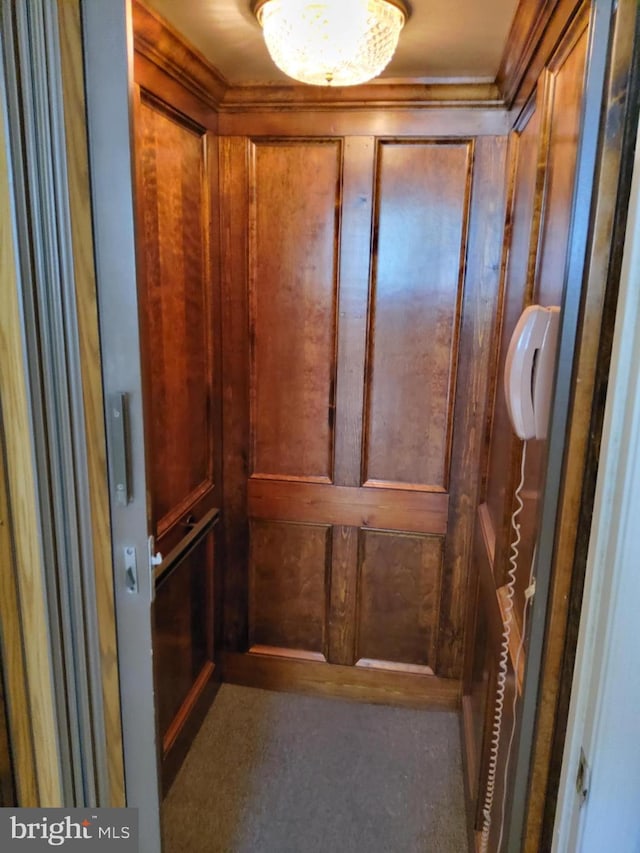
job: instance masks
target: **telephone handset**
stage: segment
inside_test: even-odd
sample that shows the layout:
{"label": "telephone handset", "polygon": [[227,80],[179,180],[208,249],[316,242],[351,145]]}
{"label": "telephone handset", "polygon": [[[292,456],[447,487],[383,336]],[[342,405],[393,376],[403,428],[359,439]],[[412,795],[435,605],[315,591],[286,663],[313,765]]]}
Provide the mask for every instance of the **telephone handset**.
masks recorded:
{"label": "telephone handset", "polygon": [[512,336],[507,354],[504,379],[507,408],[514,430],[520,439],[542,439],[546,437],[550,412],[559,325],[560,308],[556,306],[546,308],[535,304],[524,309]]}

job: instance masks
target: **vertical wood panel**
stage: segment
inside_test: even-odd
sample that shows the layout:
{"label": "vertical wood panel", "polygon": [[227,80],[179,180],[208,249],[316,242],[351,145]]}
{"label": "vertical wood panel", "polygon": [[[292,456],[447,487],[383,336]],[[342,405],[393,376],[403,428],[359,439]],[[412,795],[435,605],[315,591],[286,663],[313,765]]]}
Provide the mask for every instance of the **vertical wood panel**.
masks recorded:
{"label": "vertical wood panel", "polygon": [[353,137],[345,139],[344,165],[344,180],[340,243],[339,335],[338,350],[336,413],[335,481],[337,485],[356,486],[361,485],[361,461],[362,455],[364,380],[371,252],[371,229],[375,144],[374,137]]}
{"label": "vertical wood panel", "polygon": [[250,277],[252,365],[251,380],[252,469],[254,473],[330,482],[333,477],[333,449],[339,222],[341,191],[342,146],[338,140],[307,141],[270,141],[252,144],[250,188]]}
{"label": "vertical wood panel", "polygon": [[546,305],[560,304],[562,299],[574,186],[582,103],[582,95],[587,44],[586,31],[565,57],[561,56],[551,69],[549,83],[550,126],[545,201],[545,212],[540,241],[540,258],[536,280],[534,301]]}
{"label": "vertical wood panel", "polygon": [[213,654],[213,532],[208,534],[158,585],[154,605],[154,663],[157,694],[158,720],[160,734],[163,739],[205,667],[212,662]]}
{"label": "vertical wood panel", "polygon": [[358,529],[354,527],[336,526],[333,530],[333,544],[331,560],[330,608],[329,625],[329,661],[336,664],[353,665],[355,661],[356,599],[357,591],[358,537]]}
{"label": "vertical wood panel", "polygon": [[160,537],[206,493],[213,488],[213,384],[210,295],[212,285],[209,252],[210,219],[207,181],[206,134],[143,99],[138,112],[138,241],[143,257],[141,283],[146,401],[146,429],[150,437],[149,474],[153,516]]}
{"label": "vertical wood panel", "polygon": [[379,143],[377,159],[373,295],[369,340],[364,481],[386,481],[447,490],[448,485],[460,307],[464,270],[466,230],[472,160],[472,143],[462,142]]}
{"label": "vertical wood panel", "polygon": [[539,91],[529,103],[514,134],[517,141],[514,196],[512,214],[511,242],[508,259],[496,381],[491,439],[488,461],[486,500],[496,536],[495,568],[497,585],[501,585],[505,580],[511,503],[511,499],[519,478],[521,443],[514,435],[508,416],[504,392],[503,377],[508,344],[521,312],[531,300],[538,244],[545,171],[546,149],[544,143],[541,99],[543,95]]}
{"label": "vertical wood panel", "polygon": [[483,434],[491,375],[493,340],[498,302],[505,212],[506,139],[485,137],[476,141],[472,202],[469,225],[468,258],[466,271],[459,355],[457,392],[454,413],[453,459],[454,463],[450,487],[449,524],[446,540],[438,649],[438,675],[461,677],[469,591],[469,575],[475,514],[479,496],[481,475],[480,466],[483,448]]}
{"label": "vertical wood panel", "polygon": [[248,540],[247,491],[249,439],[249,349],[248,326],[248,256],[247,223],[248,209],[247,140],[233,137],[219,139],[220,171],[220,234],[222,301],[221,308],[223,344],[222,353],[223,430],[224,442],[223,467],[224,493],[224,534],[226,568],[224,590],[224,648],[245,651],[247,640],[248,597]]}
{"label": "vertical wood panel", "polygon": [[251,521],[250,568],[250,646],[266,646],[317,653],[325,657],[326,647],[329,566],[331,557],[331,527],[327,525],[316,525],[260,521]]}
{"label": "vertical wood panel", "polygon": [[368,660],[434,667],[435,662],[443,541],[441,537],[363,530],[361,534],[359,561],[357,658]]}

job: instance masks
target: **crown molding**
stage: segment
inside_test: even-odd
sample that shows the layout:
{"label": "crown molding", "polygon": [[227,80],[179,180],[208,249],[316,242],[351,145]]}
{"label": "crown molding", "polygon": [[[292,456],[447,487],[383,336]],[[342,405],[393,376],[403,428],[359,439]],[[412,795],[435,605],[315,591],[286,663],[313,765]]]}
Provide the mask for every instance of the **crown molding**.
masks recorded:
{"label": "crown molding", "polygon": [[373,83],[352,87],[314,87],[299,85],[249,85],[233,86],[228,89],[220,107],[222,112],[232,112],[270,109],[283,110],[308,109],[367,109],[388,107],[392,108],[421,109],[437,107],[455,107],[502,108],[503,104],[498,88],[494,83],[479,82],[423,83],[411,80],[401,83],[386,83],[382,79]]}
{"label": "crown molding", "polygon": [[584,0],[520,0],[509,33],[496,78],[496,83],[505,106],[510,109],[516,101],[522,103],[528,96],[531,87],[527,85],[527,81],[535,80],[541,71],[546,57],[576,15],[585,13],[585,9],[589,4]]}
{"label": "crown molding", "polygon": [[132,0],[135,51],[191,93],[205,106],[219,113],[306,109],[321,110],[337,109],[352,110],[387,108],[416,110],[446,107],[456,108],[511,109],[517,99],[521,102],[528,80],[534,79],[544,63],[544,53],[566,28],[577,13],[587,5],[586,0],[520,0],[505,47],[495,82],[489,82],[484,78],[462,81],[453,79],[436,82],[422,79],[396,80],[376,79],[370,83],[354,87],[329,88],[300,85],[263,84],[259,83],[234,85],[163,18],[139,0]]}
{"label": "crown molding", "polygon": [[157,13],[146,6],[139,0],[132,0],[132,16],[135,51],[164,72],[190,92],[204,104],[218,112],[230,85],[224,76],[200,53],[185,41],[182,35]]}
{"label": "crown molding", "polygon": [[146,6],[139,0],[133,0],[132,9],[135,51],[191,93],[209,108],[218,112],[312,109],[316,110],[333,109],[359,110],[380,108],[421,109],[451,107],[504,108],[497,85],[486,80],[429,82],[421,80],[386,81],[382,78],[360,86],[331,88],[296,85],[254,84],[233,85],[200,53],[186,42],[181,34],[157,13]]}

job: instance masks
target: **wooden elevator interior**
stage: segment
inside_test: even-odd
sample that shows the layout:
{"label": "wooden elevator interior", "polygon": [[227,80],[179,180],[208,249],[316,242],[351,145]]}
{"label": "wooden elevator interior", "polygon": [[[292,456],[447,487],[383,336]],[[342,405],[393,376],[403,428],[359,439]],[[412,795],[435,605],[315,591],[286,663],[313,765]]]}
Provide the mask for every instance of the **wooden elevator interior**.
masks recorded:
{"label": "wooden elevator interior", "polygon": [[[522,309],[532,303],[561,306],[575,182],[591,5],[562,0],[554,4],[520,4],[497,85],[366,86],[355,92],[279,91],[227,86],[214,69],[154,12],[136,1],[133,6],[135,58],[134,120],[139,282],[152,532],[165,558],[157,577],[154,655],[166,787],[173,777],[221,681],[423,708],[461,708],[470,837],[482,826],[514,505],[523,447],[509,426],[501,377],[509,339]],[[522,534],[505,708],[522,689],[527,645],[514,668],[539,520],[547,446],[533,441],[526,457]],[[541,804],[533,798],[528,817],[532,851],[541,830]],[[562,595],[552,602],[562,623]],[[507,758],[501,745],[498,778]]]}

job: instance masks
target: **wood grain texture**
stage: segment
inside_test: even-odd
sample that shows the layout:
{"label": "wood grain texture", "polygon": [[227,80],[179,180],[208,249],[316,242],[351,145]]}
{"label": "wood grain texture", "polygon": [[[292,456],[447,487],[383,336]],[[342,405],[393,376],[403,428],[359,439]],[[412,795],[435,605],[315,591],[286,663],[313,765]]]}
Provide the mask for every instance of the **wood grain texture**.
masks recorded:
{"label": "wood grain texture", "polygon": [[499,107],[503,104],[497,87],[494,83],[478,82],[461,83],[457,82],[425,83],[421,81],[392,81],[379,78],[371,82],[357,87],[314,87],[295,85],[238,85],[230,86],[224,96],[221,106],[222,111],[263,111],[267,105],[274,110],[296,110],[313,107],[325,109],[361,109],[365,107],[384,110],[400,104],[416,109],[432,109],[439,106],[451,106],[484,109],[491,106]]}
{"label": "wood grain texture", "polygon": [[224,657],[224,680],[233,683],[268,689],[325,696],[332,696],[370,703],[429,709],[457,709],[460,702],[460,683],[452,679],[442,679],[435,676],[413,673],[388,671],[363,667],[340,666],[321,662],[289,660],[262,655],[226,653]]}
{"label": "wood grain texture", "polygon": [[210,302],[210,262],[208,236],[211,229],[207,177],[206,134],[169,113],[160,105],[142,98],[136,117],[136,151],[138,192],[137,237],[141,258],[139,282],[143,338],[143,369],[145,377],[145,420],[149,447],[148,474],[154,530],[159,547],[168,548],[166,536],[187,515],[197,518],[213,504],[214,468],[212,317]]}
{"label": "wood grain texture", "polygon": [[470,142],[382,142],[378,143],[377,158],[371,307],[368,351],[363,480],[384,483],[401,483],[444,491],[448,490],[452,422],[471,172],[473,148]]}
{"label": "wood grain texture", "polygon": [[577,21],[581,21],[580,26],[584,26],[588,22],[593,4],[585,0],[529,0],[523,5],[532,8],[537,5],[541,13],[537,20],[533,22],[533,29],[528,39],[529,43],[524,53],[519,54],[520,49],[516,43],[512,49],[506,47],[505,56],[509,53],[518,66],[517,72],[511,75],[503,75],[499,70],[497,82],[504,96],[504,104],[515,117],[532,95],[552,55],[570,27],[574,26]]}
{"label": "wood grain texture", "polygon": [[136,53],[157,67],[175,84],[182,94],[188,93],[192,95],[211,112],[216,112],[229,86],[223,75],[194,48],[161,16],[138,0],[133,0],[131,7],[134,38],[134,46]]}
{"label": "wood grain texture", "polygon": [[[0,390],[6,454],[8,498],[12,520],[15,574],[18,587],[17,615],[22,631],[32,738],[38,749],[34,751],[38,801],[33,806],[62,807],[62,788],[56,723],[55,700],[52,689],[53,677],[47,628],[48,612],[41,550],[39,544],[39,514],[33,463],[32,429],[29,398],[24,367],[26,361],[21,331],[20,286],[16,264],[16,251],[13,238],[13,220],[12,199],[6,155],[7,144],[4,119],[0,121],[0,255],[3,259],[0,269],[0,303],[4,307],[0,314]],[[26,797],[33,796],[33,785],[28,778],[24,780]],[[18,773],[29,772],[29,758],[24,756],[24,764],[18,767]]]}
{"label": "wood grain texture", "polygon": [[[564,279],[573,203],[576,161],[577,160],[587,39],[584,19],[579,19],[566,35],[550,63],[545,76],[545,114],[547,161],[545,174],[544,207],[541,224],[532,302],[544,305],[563,305]],[[514,601],[515,627],[520,630],[525,603],[524,592],[529,583],[529,572],[538,535],[547,456],[547,442],[528,442],[523,493],[524,508],[520,516],[521,533],[519,570],[516,576]],[[508,513],[512,512],[515,506],[512,502],[508,504]]]}
{"label": "wood grain texture", "polygon": [[251,145],[249,232],[250,331],[252,346],[250,395],[252,444],[251,469],[253,473],[329,482],[333,479],[333,461],[339,226],[341,199],[342,147],[339,140],[298,141],[272,140]]}
{"label": "wood grain texture", "polygon": [[543,36],[558,0],[525,0],[527,1],[518,3],[496,77],[496,81],[504,101],[510,107],[521,84],[527,68],[532,59],[539,42]]}
{"label": "wood grain texture", "polygon": [[356,657],[376,661],[435,667],[442,565],[443,541],[441,537],[400,534],[378,531],[362,531],[360,538],[358,585],[357,589],[358,611]]}
{"label": "wood grain texture", "polygon": [[[11,754],[3,757],[3,774],[5,759],[10,766],[11,787],[15,786],[16,802],[2,805],[18,805],[22,807],[34,807],[38,805],[38,791],[32,728],[30,721],[26,661],[22,632],[16,573],[15,549],[8,496],[7,471],[4,440],[0,440],[0,564],[4,567],[0,573],[0,640],[2,644],[2,655],[3,695],[11,698],[6,708],[7,748]],[[0,439],[3,439],[4,429],[0,409]]]}
{"label": "wood grain texture", "polygon": [[547,105],[549,126],[548,157],[545,185],[545,210],[540,239],[539,257],[533,300],[542,305],[559,305],[562,299],[564,270],[567,256],[579,137],[587,44],[586,21],[582,20],[571,31],[550,64],[547,79]]}
{"label": "wood grain texture", "polygon": [[10,736],[8,726],[8,717],[2,660],[0,658],[0,808],[15,807],[17,803],[14,782],[14,770],[11,749]]}
{"label": "wood grain texture", "polygon": [[[566,648],[570,593],[574,579],[576,552],[581,546],[576,537],[589,529],[589,511],[580,528],[581,507],[585,485],[587,450],[590,442],[595,379],[597,371],[612,252],[612,239],[623,139],[629,80],[632,73],[633,35],[638,8],[636,2],[622,2],[618,8],[611,58],[611,71],[605,94],[602,137],[604,141],[594,189],[596,201],[591,222],[592,243],[587,261],[588,274],[584,282],[568,281],[568,288],[582,288],[582,310],[577,349],[574,361],[574,381],[565,453],[565,475],[558,508],[554,559],[547,620],[547,641],[542,668],[539,706],[532,763],[531,791],[525,829],[525,852],[531,853],[539,847],[551,768],[557,785],[560,768],[551,766],[555,727],[565,725],[558,717],[558,697],[561,689],[562,663]],[[584,229],[589,211],[577,211],[573,225]]]}
{"label": "wood grain texture", "polygon": [[300,483],[287,483],[276,480],[250,479],[248,485],[248,508],[250,516],[258,518],[275,518],[351,526],[402,530],[438,534],[445,534],[447,527],[449,497],[445,494],[377,488],[369,489]]}
{"label": "wood grain texture", "polygon": [[223,515],[226,571],[224,590],[224,645],[226,649],[245,650],[247,646],[248,592],[248,551],[247,480],[249,473],[249,349],[248,302],[248,141],[240,138],[219,140],[220,166],[220,224],[222,296],[221,325],[223,341],[222,356],[223,435],[224,447],[222,476],[224,482]]}
{"label": "wood grain texture", "polygon": [[332,110],[302,109],[290,111],[266,110],[251,112],[232,112],[220,114],[218,120],[219,133],[224,136],[275,137],[324,137],[332,135],[425,138],[442,137],[451,138],[462,137],[467,138],[488,135],[492,136],[508,133],[511,123],[507,110],[498,109],[460,109],[453,107],[434,108],[429,110],[393,109],[369,109],[365,108],[354,110],[336,109]]}
{"label": "wood grain texture", "polygon": [[[196,686],[204,670],[211,674],[213,667],[213,585],[215,532],[211,531],[194,546],[158,584],[154,606],[154,666],[157,697],[159,735],[165,740],[181,708]],[[176,736],[174,732],[165,745],[165,752],[170,748]]]}
{"label": "wood grain texture", "polygon": [[249,630],[250,646],[261,645],[319,653],[326,657],[329,574],[331,554],[331,526],[300,524],[277,521],[252,520],[250,526],[250,583]]}
{"label": "wood grain texture", "polygon": [[332,542],[329,623],[329,637],[328,660],[332,663],[344,665],[354,665],[356,658],[355,644],[356,626],[358,544],[358,528],[341,525],[333,527]]}
{"label": "wood grain texture", "polygon": [[92,538],[101,661],[102,693],[107,752],[110,807],[123,807],[125,802],[121,714],[119,688],[109,502],[100,347],[91,217],[91,202],[86,129],[84,121],[85,107],[83,76],[82,34],[79,3],[74,0],[59,0],[58,6],[64,104],[68,183],[82,379],[91,508]]}
{"label": "wood grain texture", "polygon": [[371,137],[348,137],[344,144],[344,163],[343,196],[341,214],[339,311],[336,402],[335,484],[342,486],[359,486],[361,482],[362,415],[364,399],[364,382],[371,254],[371,232],[375,139]]}
{"label": "wood grain texture", "polygon": [[[572,681],[577,648],[589,543],[588,532],[591,528],[605,412],[603,403],[608,385],[610,357],[612,351],[624,246],[627,229],[630,193],[634,163],[633,153],[637,134],[637,113],[630,106],[637,102],[640,78],[628,72],[637,66],[638,47],[638,26],[636,17],[635,55],[629,41],[621,48],[619,40],[613,54],[616,84],[611,89],[613,96],[609,109],[618,114],[613,121],[609,118],[609,126],[624,126],[620,148],[620,167],[617,175],[618,190],[612,230],[611,253],[607,268],[608,281],[602,305],[601,329],[593,388],[593,405],[584,471],[569,598],[567,606],[567,628],[561,670],[558,677],[558,689],[553,737],[550,754],[548,780],[545,797],[541,844],[548,844],[553,832],[570,705]],[[623,40],[631,30],[630,15],[637,14],[637,6],[627,0],[621,14]]]}
{"label": "wood grain texture", "polygon": [[519,479],[522,444],[515,436],[507,412],[503,380],[507,349],[514,329],[522,311],[530,303],[533,293],[543,199],[546,163],[546,147],[543,116],[543,86],[520,117],[512,137],[512,149],[516,158],[514,177],[515,186],[511,216],[510,241],[500,328],[498,332],[500,344],[496,367],[497,373],[487,470],[486,503],[496,535],[496,586],[503,584],[506,578],[512,497]]}
{"label": "wood grain texture", "polygon": [[220,667],[211,664],[205,665],[163,739],[163,755],[161,777],[162,796],[166,796],[177,775],[210,708],[220,686]]}
{"label": "wood grain texture", "polygon": [[501,278],[502,243],[504,230],[506,195],[506,139],[482,139],[476,141],[475,160],[467,249],[467,260],[458,357],[458,379],[453,418],[454,427],[449,522],[445,548],[437,665],[436,672],[443,676],[461,678],[463,659],[468,601],[473,592],[469,571],[475,511],[480,496],[483,435],[490,386],[495,318],[498,307]]}

